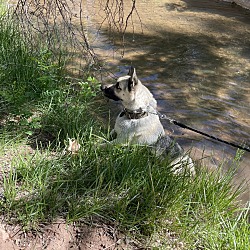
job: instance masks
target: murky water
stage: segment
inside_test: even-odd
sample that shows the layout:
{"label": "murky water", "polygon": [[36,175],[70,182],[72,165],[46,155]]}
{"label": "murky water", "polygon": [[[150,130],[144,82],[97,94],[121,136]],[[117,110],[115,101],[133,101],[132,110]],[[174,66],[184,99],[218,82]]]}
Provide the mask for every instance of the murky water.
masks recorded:
{"label": "murky water", "polygon": [[[105,15],[99,8],[99,1],[93,1],[87,0],[87,5],[89,29],[89,36],[94,45],[95,52],[101,57],[106,64],[104,67],[118,76],[127,72],[128,65],[136,66],[138,76],[150,89],[158,100],[159,111],[187,125],[227,141],[250,145],[250,11],[226,2],[207,0],[202,1],[198,0],[142,0],[136,2],[139,16],[134,15],[133,26],[130,20],[125,36],[124,56],[122,58],[118,45],[119,41],[117,32],[108,34],[105,22],[97,33],[97,30]],[[227,145],[204,137],[163,121],[167,133],[177,136],[181,144],[187,149],[192,147],[192,153],[196,159],[207,156],[206,164],[217,166],[220,161],[231,161],[236,153],[236,149]],[[245,152],[240,163],[240,167],[234,181],[238,183],[245,179],[250,181],[250,152]],[[249,187],[247,193],[242,197],[243,201],[250,201]],[[226,163],[223,168],[227,168],[231,165]],[[129,13],[129,8],[125,9],[125,13]],[[107,76],[102,79],[108,81]]]}

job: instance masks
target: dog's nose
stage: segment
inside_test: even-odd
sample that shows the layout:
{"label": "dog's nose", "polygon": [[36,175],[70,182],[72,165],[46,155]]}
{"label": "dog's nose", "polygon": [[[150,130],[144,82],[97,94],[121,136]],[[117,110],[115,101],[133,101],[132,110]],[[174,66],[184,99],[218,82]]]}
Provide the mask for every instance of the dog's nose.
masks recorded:
{"label": "dog's nose", "polygon": [[101,86],[101,90],[104,91],[108,89],[114,85],[110,84],[104,84],[102,85]]}
{"label": "dog's nose", "polygon": [[104,90],[108,87],[106,85],[101,85],[100,89],[101,89],[102,92]]}

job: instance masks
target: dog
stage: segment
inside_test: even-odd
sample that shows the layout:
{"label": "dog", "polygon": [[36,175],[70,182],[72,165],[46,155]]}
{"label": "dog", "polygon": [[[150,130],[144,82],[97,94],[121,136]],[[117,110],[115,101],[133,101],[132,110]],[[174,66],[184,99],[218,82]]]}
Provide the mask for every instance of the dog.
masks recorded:
{"label": "dog", "polygon": [[101,86],[101,90],[106,97],[115,101],[119,101],[123,104],[123,109],[116,118],[114,129],[110,132],[112,139],[109,143],[126,145],[133,144],[146,145],[151,147],[156,154],[169,158],[175,172],[182,171],[184,166],[187,166],[193,175],[194,173],[194,167],[192,159],[186,154],[181,146],[171,138],[165,134],[164,129],[157,112],[157,102],[147,87],[141,83],[136,74],[135,68],[131,67],[127,75],[118,78],[115,84]]}

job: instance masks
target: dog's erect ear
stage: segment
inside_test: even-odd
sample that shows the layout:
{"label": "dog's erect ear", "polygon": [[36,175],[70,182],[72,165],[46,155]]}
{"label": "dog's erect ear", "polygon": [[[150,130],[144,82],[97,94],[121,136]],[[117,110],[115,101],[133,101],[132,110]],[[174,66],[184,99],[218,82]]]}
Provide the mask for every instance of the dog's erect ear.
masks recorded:
{"label": "dog's erect ear", "polygon": [[132,65],[129,70],[128,74],[131,78],[132,79],[133,79],[137,84],[138,80],[135,69]]}
{"label": "dog's erect ear", "polygon": [[135,84],[136,86],[138,82],[138,78],[136,74],[136,73],[135,69],[132,65],[128,73],[129,77],[130,76],[128,84],[129,91],[131,91],[135,86]]}
{"label": "dog's erect ear", "polygon": [[132,76],[135,71],[135,69],[132,65],[129,70],[128,75],[132,77]]}

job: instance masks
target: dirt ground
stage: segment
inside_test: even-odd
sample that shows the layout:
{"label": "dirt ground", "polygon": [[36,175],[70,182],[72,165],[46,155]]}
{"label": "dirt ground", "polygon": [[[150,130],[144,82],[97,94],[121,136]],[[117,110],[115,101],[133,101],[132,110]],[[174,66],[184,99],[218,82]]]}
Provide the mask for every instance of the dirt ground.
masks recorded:
{"label": "dirt ground", "polygon": [[75,250],[117,250],[128,249],[126,250],[135,249],[143,249],[136,246],[136,244],[110,226],[103,224],[88,225],[84,223],[80,225],[68,224],[63,220],[58,220],[57,222],[47,225],[41,226],[38,231],[29,232],[25,232],[18,226],[9,225],[2,223],[0,225],[0,249],[9,250],[34,249],[39,250],[39,249],[58,250],[66,250],[70,249]]}

